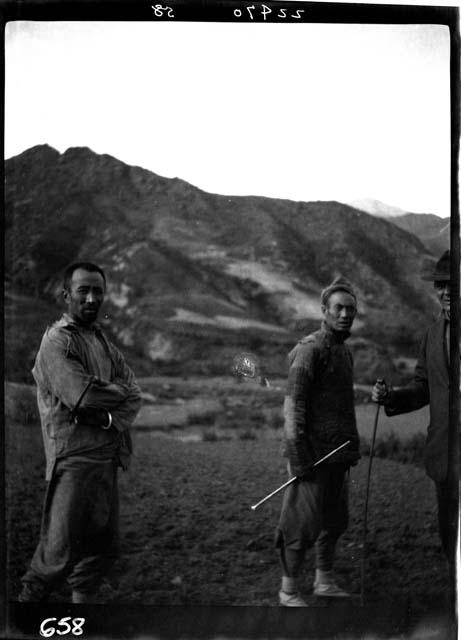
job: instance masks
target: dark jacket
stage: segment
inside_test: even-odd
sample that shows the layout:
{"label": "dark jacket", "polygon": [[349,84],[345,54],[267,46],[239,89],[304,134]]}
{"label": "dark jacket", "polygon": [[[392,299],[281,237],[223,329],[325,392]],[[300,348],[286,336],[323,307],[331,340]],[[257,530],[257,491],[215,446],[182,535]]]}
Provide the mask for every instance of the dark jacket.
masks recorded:
{"label": "dark jacket", "polygon": [[333,331],[323,322],[321,329],[302,339],[289,354],[289,375],[284,407],[284,451],[290,462],[291,470],[294,475],[301,475],[309,470],[310,465],[349,439],[350,444],[326,461],[353,464],[359,459],[359,442],[355,417],[353,385],[353,367],[352,354],[344,342],[346,336]]}
{"label": "dark jacket", "polygon": [[[71,316],[65,315],[44,333],[32,373],[37,385],[37,397],[42,427],[42,432],[46,457],[46,479],[50,480],[56,460],[74,454],[88,453],[97,450],[116,451],[122,466],[126,466],[131,450],[131,438],[128,430],[141,406],[141,393],[131,370],[118,350],[105,336],[96,324],[92,330],[102,346],[104,357],[110,371],[109,379],[100,379],[94,354],[89,354],[87,343],[83,336],[84,329],[74,322]],[[76,424],[70,420],[70,413],[78,401],[91,377],[93,382],[81,401],[80,408],[106,409],[112,414],[113,426],[107,430],[80,423]]]}
{"label": "dark jacket", "polygon": [[442,315],[427,331],[421,343],[418,361],[415,369],[414,380],[406,386],[392,391],[389,398],[385,403],[385,410],[387,415],[391,416],[416,410],[428,404],[430,405],[430,423],[428,427],[425,451],[425,464],[427,473],[434,481],[441,482],[447,478],[448,462],[449,401],[449,369],[448,356],[445,338],[446,319]]}

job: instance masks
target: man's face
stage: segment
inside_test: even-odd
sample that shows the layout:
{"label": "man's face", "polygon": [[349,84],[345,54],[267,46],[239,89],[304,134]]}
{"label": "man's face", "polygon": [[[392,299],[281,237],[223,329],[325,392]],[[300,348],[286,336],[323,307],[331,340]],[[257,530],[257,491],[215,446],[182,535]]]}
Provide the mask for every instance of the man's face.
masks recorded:
{"label": "man's face", "polygon": [[333,330],[338,332],[349,331],[353,323],[356,313],[356,302],[354,297],[346,292],[340,291],[335,291],[328,299],[326,305],[322,305],[321,308],[325,323]]}
{"label": "man's face", "polygon": [[68,312],[71,316],[82,324],[90,325],[97,320],[98,313],[104,299],[105,289],[104,279],[99,272],[91,272],[84,269],[76,269],[73,273],[69,291],[64,289],[64,298],[68,307]]}
{"label": "man's face", "polygon": [[449,319],[450,315],[450,281],[434,281],[434,287],[444,312]]}

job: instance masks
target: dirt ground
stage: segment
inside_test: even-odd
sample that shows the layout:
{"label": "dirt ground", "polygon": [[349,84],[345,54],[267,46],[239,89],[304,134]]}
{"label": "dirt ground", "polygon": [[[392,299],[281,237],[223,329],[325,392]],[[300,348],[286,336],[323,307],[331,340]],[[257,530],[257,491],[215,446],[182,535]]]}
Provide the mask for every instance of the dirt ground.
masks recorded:
{"label": "dirt ground", "polygon": [[[286,480],[285,467],[279,452],[279,439],[272,432],[261,432],[258,437],[185,442],[157,432],[134,431],[135,454],[130,471],[120,474],[122,556],[115,571],[118,584],[113,581],[102,590],[103,601],[125,603],[199,605],[276,605],[280,569],[272,541],[281,502],[280,494],[253,512],[249,507]],[[437,534],[435,500],[432,483],[419,468],[375,458],[370,499],[366,594],[367,602],[383,599],[406,601],[413,611],[426,612],[438,607],[443,600],[447,576]],[[44,464],[39,425],[9,425],[7,442],[9,565],[10,600],[16,599],[20,580],[37,542],[44,485]],[[360,592],[360,574],[363,506],[368,458],[363,458],[351,472],[350,495],[350,524],[338,547],[337,571],[340,582],[358,596]],[[304,584],[305,596],[310,594],[312,578],[311,563],[307,562]],[[65,586],[56,596],[56,601],[68,599]]]}

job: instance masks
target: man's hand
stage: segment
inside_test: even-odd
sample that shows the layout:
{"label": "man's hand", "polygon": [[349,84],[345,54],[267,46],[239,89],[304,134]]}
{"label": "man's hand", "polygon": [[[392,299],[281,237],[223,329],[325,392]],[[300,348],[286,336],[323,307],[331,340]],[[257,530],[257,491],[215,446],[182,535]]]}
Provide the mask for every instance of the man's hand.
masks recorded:
{"label": "man's hand", "polygon": [[378,380],[375,384],[372,389],[372,393],[371,397],[372,401],[378,404],[384,404],[390,393],[390,387],[382,380]]}
{"label": "man's hand", "polygon": [[314,482],[316,477],[316,469],[311,467],[311,468],[307,469],[301,473],[296,475],[299,480],[302,480],[310,482]]}
{"label": "man's hand", "polygon": [[104,429],[108,429],[112,423],[111,417],[108,411],[104,409],[81,408],[76,411],[74,420],[76,424],[81,424],[87,426],[99,427]]}
{"label": "man's hand", "polygon": [[316,469],[311,466],[305,467],[292,466],[289,462],[287,466],[288,473],[292,476],[296,476],[299,480],[313,481],[315,478]]}

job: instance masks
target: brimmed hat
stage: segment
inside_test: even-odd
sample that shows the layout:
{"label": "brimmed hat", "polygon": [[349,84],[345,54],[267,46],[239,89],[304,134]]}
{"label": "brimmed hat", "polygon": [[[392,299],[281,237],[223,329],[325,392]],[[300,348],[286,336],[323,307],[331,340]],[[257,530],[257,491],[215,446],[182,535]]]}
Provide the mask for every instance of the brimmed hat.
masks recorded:
{"label": "brimmed hat", "polygon": [[334,279],[332,283],[322,290],[321,295],[321,304],[325,305],[328,299],[334,292],[339,291],[343,291],[351,295],[356,299],[356,295],[350,282],[342,276],[339,276]]}
{"label": "brimmed hat", "polygon": [[443,254],[440,259],[436,263],[432,273],[421,276],[423,280],[428,281],[450,281],[450,250],[446,250]]}

